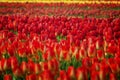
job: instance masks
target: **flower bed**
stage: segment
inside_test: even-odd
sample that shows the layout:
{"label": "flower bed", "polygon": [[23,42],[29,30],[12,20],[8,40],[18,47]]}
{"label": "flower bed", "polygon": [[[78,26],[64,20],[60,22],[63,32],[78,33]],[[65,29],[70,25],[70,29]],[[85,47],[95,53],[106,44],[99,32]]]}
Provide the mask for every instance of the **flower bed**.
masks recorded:
{"label": "flower bed", "polygon": [[[53,9],[56,6],[65,5],[68,9],[68,6],[72,6],[72,4],[67,5],[63,4],[49,4],[32,4],[24,5],[27,3],[23,4],[14,4],[8,5],[8,3],[4,4],[0,4],[4,6],[3,11],[7,12],[7,14],[4,14],[0,16],[0,80],[119,80],[120,78],[120,19],[117,14],[117,18],[113,15],[107,18],[96,18],[93,15],[90,19],[88,15],[84,18],[75,17],[69,16],[69,11],[68,13],[65,11],[66,16],[56,16],[57,14],[53,14],[51,15],[56,15],[54,16],[49,16],[47,13],[50,13],[48,8],[46,14],[48,16],[42,15],[44,16],[35,16],[34,11],[28,10],[33,8],[32,7],[36,5],[41,6],[54,6]],[[111,6],[106,7],[106,6],[101,7],[100,3],[99,5],[98,5],[94,4],[90,7],[96,9],[99,7],[101,9],[115,9],[112,7],[115,6],[115,7],[120,5],[113,4],[111,8]],[[18,12],[21,7],[21,6],[25,7],[25,11],[21,11],[19,15],[16,13],[8,13],[9,11],[10,10],[15,11],[13,10],[18,10]],[[77,7],[83,6],[82,10],[83,9],[84,9],[87,4],[78,4]],[[91,14],[97,14],[93,9]],[[13,9],[13,5],[16,5],[16,8]],[[109,14],[112,14],[112,11],[114,12],[114,10],[112,10]],[[27,13],[30,12],[32,13],[32,15]],[[84,13],[84,15],[88,14],[89,13]],[[66,10],[63,7],[63,11]],[[73,3],[73,6],[77,6],[75,5]],[[95,5],[98,7],[94,8],[96,6]],[[60,14],[63,15],[63,13]],[[9,5],[9,9],[8,8]]]}

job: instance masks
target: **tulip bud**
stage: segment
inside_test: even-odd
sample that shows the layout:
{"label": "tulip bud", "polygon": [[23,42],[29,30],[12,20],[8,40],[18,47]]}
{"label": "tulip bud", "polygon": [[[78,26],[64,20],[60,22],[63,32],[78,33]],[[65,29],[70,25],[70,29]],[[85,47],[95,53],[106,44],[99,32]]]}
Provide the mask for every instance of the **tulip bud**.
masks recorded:
{"label": "tulip bud", "polygon": [[40,74],[37,76],[37,80],[42,80],[42,76]]}
{"label": "tulip bud", "polygon": [[75,71],[77,71],[76,74],[76,76],[77,80],[85,80],[85,76],[84,71],[82,68],[79,68]]}
{"label": "tulip bud", "polygon": [[60,79],[63,80],[68,80],[67,76],[65,71],[61,70],[60,73]]}
{"label": "tulip bud", "polygon": [[20,66],[20,70],[21,69],[23,73],[26,73],[28,68],[27,63],[23,61]]}
{"label": "tulip bud", "polygon": [[20,77],[22,74],[21,70],[19,69],[21,68],[16,68],[12,70],[14,71],[13,72],[14,76]]}
{"label": "tulip bud", "polygon": [[14,69],[18,67],[18,61],[16,57],[12,57],[8,60],[10,60],[10,64],[12,69]]}
{"label": "tulip bud", "polygon": [[72,79],[76,78],[75,77],[75,71],[73,66],[69,66],[67,72],[68,77]]}
{"label": "tulip bud", "polygon": [[34,72],[35,74],[39,74],[41,70],[40,65],[36,63],[34,65]]}
{"label": "tulip bud", "polygon": [[79,50],[80,58],[84,58],[87,57],[87,54],[85,50],[84,49],[80,49],[82,50]]}
{"label": "tulip bud", "polygon": [[4,59],[1,60],[1,64],[2,70],[6,70],[8,68],[7,59],[2,58]]}
{"label": "tulip bud", "polygon": [[53,80],[53,76],[51,72],[49,70],[45,70],[41,73],[42,75],[42,80]]}
{"label": "tulip bud", "polygon": [[114,73],[118,73],[119,69],[118,65],[114,63],[112,64],[110,64],[111,71]]}
{"label": "tulip bud", "polygon": [[98,72],[96,71],[92,71],[91,74],[91,80],[99,80]]}
{"label": "tulip bud", "polygon": [[101,80],[105,80],[105,71],[102,69],[100,69],[99,74],[98,72],[99,78]]}
{"label": "tulip bud", "polygon": [[97,58],[101,60],[102,59],[104,58],[104,52],[101,50],[97,50]]}
{"label": "tulip bud", "polygon": [[12,80],[12,79],[11,75],[7,74],[5,75],[4,76],[4,80]]}
{"label": "tulip bud", "polygon": [[32,61],[28,61],[27,65],[28,63],[28,73],[33,73],[34,71],[34,63]]}
{"label": "tulip bud", "polygon": [[108,79],[113,80],[117,80],[115,75],[112,73],[110,73],[110,78]]}
{"label": "tulip bud", "polygon": [[34,74],[31,74],[26,76],[26,80],[39,80],[35,78],[38,77]]}
{"label": "tulip bud", "polygon": [[88,49],[88,56],[91,57],[95,57],[96,55],[96,49],[94,44],[92,45],[90,45]]}

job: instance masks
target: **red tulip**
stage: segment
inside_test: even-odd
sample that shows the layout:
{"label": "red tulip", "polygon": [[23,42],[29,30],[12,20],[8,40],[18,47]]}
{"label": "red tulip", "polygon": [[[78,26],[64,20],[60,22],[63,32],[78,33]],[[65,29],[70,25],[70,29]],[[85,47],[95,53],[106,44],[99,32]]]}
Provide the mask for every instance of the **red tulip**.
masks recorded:
{"label": "red tulip", "polygon": [[60,79],[63,80],[68,80],[68,78],[66,72],[63,70],[61,70],[60,73]]}
{"label": "red tulip", "polygon": [[102,69],[100,69],[99,74],[98,72],[99,78],[101,80],[105,80],[105,71]]}
{"label": "red tulip", "polygon": [[22,76],[22,72],[20,68],[18,67],[19,68],[15,68],[12,70],[14,75],[15,76],[19,77]]}
{"label": "red tulip", "polygon": [[18,61],[16,57],[10,57],[10,59],[9,60],[11,69],[16,69],[18,66]]}
{"label": "red tulip", "polygon": [[5,74],[4,76],[4,80],[12,80],[12,76],[8,74]]}
{"label": "red tulip", "polygon": [[97,50],[97,58],[101,60],[102,59],[104,58],[104,52],[101,50]]}
{"label": "red tulip", "polygon": [[119,69],[118,65],[115,63],[111,64],[110,65],[111,71],[114,73],[118,73]]}
{"label": "red tulip", "polygon": [[30,61],[29,60],[27,64],[28,66],[28,73],[33,73],[34,71],[34,62]]}
{"label": "red tulip", "polygon": [[82,68],[78,68],[76,71],[76,76],[77,80],[86,80],[84,70]]}
{"label": "red tulip", "polygon": [[31,74],[26,76],[26,80],[39,80],[35,77],[38,77],[34,74]]}
{"label": "red tulip", "polygon": [[69,66],[67,72],[67,76],[71,79],[75,78],[75,71],[73,66]]}
{"label": "red tulip", "polygon": [[5,70],[7,70],[9,67],[7,59],[3,58],[2,58],[0,62],[1,63],[0,66],[2,71]]}
{"label": "red tulip", "polygon": [[87,57],[87,54],[85,50],[84,49],[80,49],[79,52],[80,58],[84,58]]}
{"label": "red tulip", "polygon": [[92,71],[91,74],[91,80],[99,80],[98,72],[96,71]]}
{"label": "red tulip", "polygon": [[35,63],[34,63],[33,67],[34,66],[33,70],[34,68],[34,73],[37,74],[39,74],[41,72],[41,68],[39,64]]}
{"label": "red tulip", "polygon": [[109,79],[112,80],[117,80],[115,74],[111,73],[110,72],[110,76]]}
{"label": "red tulip", "polygon": [[24,73],[26,73],[28,71],[28,67],[27,63],[23,61],[20,66],[21,71]]}
{"label": "red tulip", "polygon": [[89,46],[88,51],[88,56],[91,57],[95,57],[96,55],[96,49],[94,44],[93,44]]}
{"label": "red tulip", "polygon": [[41,73],[42,75],[42,80],[53,80],[53,78],[54,78],[52,74],[49,70],[45,70]]}
{"label": "red tulip", "polygon": [[39,74],[38,73],[37,80],[42,80],[42,76]]}

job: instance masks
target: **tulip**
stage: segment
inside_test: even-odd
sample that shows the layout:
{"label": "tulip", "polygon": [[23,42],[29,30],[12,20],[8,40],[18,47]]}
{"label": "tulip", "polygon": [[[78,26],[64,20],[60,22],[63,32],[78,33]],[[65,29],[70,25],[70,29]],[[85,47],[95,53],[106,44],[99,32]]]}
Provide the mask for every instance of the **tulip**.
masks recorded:
{"label": "tulip", "polygon": [[26,76],[26,80],[39,80],[35,78],[38,77],[34,74],[31,74]]}
{"label": "tulip", "polygon": [[119,69],[117,64],[115,63],[111,64],[110,65],[111,70],[114,74],[117,73],[118,73]]}
{"label": "tulip", "polygon": [[99,80],[98,72],[96,71],[92,71],[91,74],[91,80]]}
{"label": "tulip", "polygon": [[53,80],[53,78],[54,78],[52,74],[49,70],[45,70],[41,73],[42,75],[42,80]]}
{"label": "tulip", "polygon": [[28,69],[28,66],[26,62],[24,61],[23,61],[20,66],[20,70],[21,68],[22,73],[26,73]]}
{"label": "tulip", "polygon": [[18,77],[22,76],[22,72],[20,68],[18,67],[19,68],[15,68],[11,71],[13,71],[14,76]]}
{"label": "tulip", "polygon": [[68,80],[68,78],[66,72],[63,70],[61,70],[60,73],[60,79],[63,80]]}
{"label": "tulip", "polygon": [[84,49],[80,49],[79,52],[80,58],[84,58],[87,57],[87,54],[85,50]]}
{"label": "tulip", "polygon": [[104,52],[101,50],[97,50],[97,58],[101,60],[102,59],[104,58]]}
{"label": "tulip", "polygon": [[93,44],[89,46],[88,51],[88,56],[91,57],[95,57],[96,56],[96,52],[95,45]]}
{"label": "tulip", "polygon": [[7,59],[3,58],[2,58],[0,62],[1,62],[1,70],[7,70],[9,67]]}
{"label": "tulip", "polygon": [[110,73],[110,75],[109,79],[112,80],[117,80],[115,75],[112,73]]}
{"label": "tulip", "polygon": [[41,70],[41,68],[39,64],[36,63],[32,66],[34,66],[33,70],[34,68],[34,73],[37,74],[39,74]]}
{"label": "tulip", "polygon": [[34,71],[34,63],[32,61],[28,61],[27,66],[28,64],[28,73],[33,73]]}
{"label": "tulip", "polygon": [[76,79],[79,80],[85,80],[86,78],[85,77],[84,70],[82,68],[78,68],[76,71]]}
{"label": "tulip", "polygon": [[5,74],[4,76],[4,80],[12,80],[12,76],[8,74]]}
{"label": "tulip", "polygon": [[38,73],[37,80],[42,80],[42,76],[39,74]]}
{"label": "tulip", "polygon": [[67,72],[67,74],[70,79],[74,79],[75,77],[75,71],[73,66],[69,66]]}
{"label": "tulip", "polygon": [[10,59],[9,60],[11,69],[16,69],[18,66],[18,59],[17,61],[16,57],[10,57]]}
{"label": "tulip", "polygon": [[99,73],[98,71],[99,79],[101,80],[105,80],[105,71],[101,69],[100,69]]}

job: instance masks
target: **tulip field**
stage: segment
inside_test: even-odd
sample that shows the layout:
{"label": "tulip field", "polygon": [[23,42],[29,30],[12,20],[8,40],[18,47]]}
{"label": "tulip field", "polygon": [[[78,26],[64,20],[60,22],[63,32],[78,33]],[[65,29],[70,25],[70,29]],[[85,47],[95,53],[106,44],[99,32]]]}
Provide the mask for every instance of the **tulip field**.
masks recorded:
{"label": "tulip field", "polygon": [[114,3],[108,3],[104,4],[104,3],[99,4],[93,3],[89,4],[89,3],[35,3],[13,3],[1,2],[0,5],[0,80],[120,80],[120,4]]}

